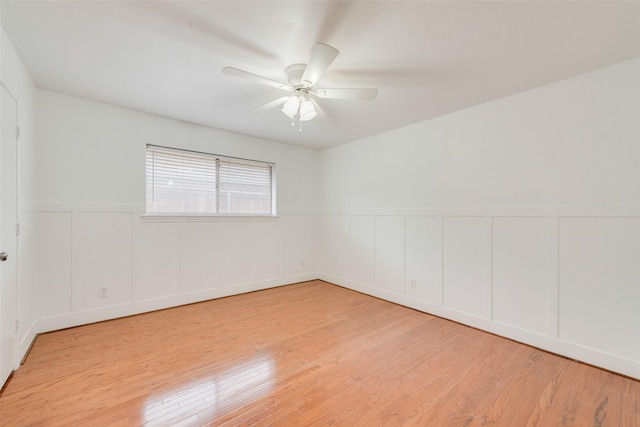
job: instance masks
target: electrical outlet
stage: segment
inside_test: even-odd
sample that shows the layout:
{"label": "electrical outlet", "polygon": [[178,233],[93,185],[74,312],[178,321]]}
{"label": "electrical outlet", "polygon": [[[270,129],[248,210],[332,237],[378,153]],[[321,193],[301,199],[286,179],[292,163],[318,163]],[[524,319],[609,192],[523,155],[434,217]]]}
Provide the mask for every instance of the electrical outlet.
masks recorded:
{"label": "electrical outlet", "polygon": [[301,260],[300,262],[301,268],[305,268],[305,260]]}
{"label": "electrical outlet", "polygon": [[105,286],[98,288],[98,297],[102,298],[104,297],[108,297],[108,288]]}
{"label": "electrical outlet", "polygon": [[410,281],[410,288],[415,289],[416,287],[416,280],[415,278],[411,278]]}

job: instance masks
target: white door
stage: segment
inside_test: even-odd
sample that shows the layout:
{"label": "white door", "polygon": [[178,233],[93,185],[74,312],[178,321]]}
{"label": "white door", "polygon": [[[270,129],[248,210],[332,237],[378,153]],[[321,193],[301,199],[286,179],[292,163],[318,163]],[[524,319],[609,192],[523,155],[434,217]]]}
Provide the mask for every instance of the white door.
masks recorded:
{"label": "white door", "polygon": [[17,102],[4,86],[1,86],[1,126],[0,161],[0,260],[6,257],[5,261],[0,261],[0,387],[4,384],[16,365],[17,285],[17,238],[16,234],[17,214]]}

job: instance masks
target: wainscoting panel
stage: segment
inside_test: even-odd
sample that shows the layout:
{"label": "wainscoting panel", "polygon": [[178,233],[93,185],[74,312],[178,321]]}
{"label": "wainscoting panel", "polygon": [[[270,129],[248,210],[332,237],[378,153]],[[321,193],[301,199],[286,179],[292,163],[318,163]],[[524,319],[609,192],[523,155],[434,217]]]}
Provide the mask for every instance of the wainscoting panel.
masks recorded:
{"label": "wainscoting panel", "polygon": [[[319,256],[322,252],[321,245],[321,237],[322,224],[323,224],[319,215],[305,215],[303,216],[307,231],[306,254],[306,260],[304,273],[314,272],[317,278],[321,261]],[[284,218],[289,218],[293,215],[288,215]],[[291,257],[285,254],[289,259]]]}
{"label": "wainscoting panel", "polygon": [[442,260],[442,217],[416,216],[405,216],[405,287],[407,296],[433,304],[443,305]]}
{"label": "wainscoting panel", "polygon": [[493,219],[492,269],[493,275],[493,320],[542,334],[547,333],[549,270],[550,257],[549,252],[548,219],[543,217],[498,217]]}
{"label": "wainscoting panel", "polygon": [[[72,312],[78,312],[132,302],[132,222],[130,213],[82,212],[73,212],[72,217]],[[108,287],[108,297],[98,297],[98,287]]]}
{"label": "wainscoting panel", "polygon": [[[261,282],[275,280],[284,276],[283,235],[281,231],[281,222],[277,221],[272,222],[260,222],[256,223],[257,227],[256,254],[256,281]],[[302,240],[306,242],[305,236],[301,236]]]}
{"label": "wainscoting panel", "polygon": [[559,323],[560,339],[582,346],[617,355],[640,362],[640,218],[560,218],[560,236]]}
{"label": "wainscoting panel", "polygon": [[180,222],[152,222],[148,223],[142,222],[139,215],[131,214],[133,225],[133,301],[143,301],[178,295],[180,291],[180,267],[181,263]]}
{"label": "wainscoting panel", "polygon": [[350,217],[350,269],[349,278],[353,281],[370,287],[374,282],[374,216],[363,216],[355,215]]}
{"label": "wainscoting panel", "polygon": [[350,246],[350,220],[349,216],[343,215],[337,215],[328,217],[328,240],[326,246],[326,251],[325,258],[329,271],[333,271],[337,276],[347,278],[349,277],[350,267],[350,258],[349,254]]}
{"label": "wainscoting panel", "polygon": [[[305,274],[309,271],[314,271],[311,248],[313,227],[316,224],[311,222],[313,217],[308,215],[286,215],[279,218],[280,227],[279,232],[283,234],[282,249],[282,254],[284,262],[284,272],[285,276],[290,277],[300,276]],[[265,242],[268,248],[271,244],[270,242]]]}
{"label": "wainscoting panel", "polygon": [[225,222],[225,286],[235,286],[255,282],[257,277],[256,259],[257,243],[257,222]]}
{"label": "wainscoting panel", "polygon": [[485,315],[485,297],[484,284],[487,266],[485,262],[487,256],[488,242],[486,238],[485,226],[486,222],[483,217],[446,217],[444,221],[443,264],[444,292],[443,296],[444,306],[462,312],[480,317]]}
{"label": "wainscoting panel", "polygon": [[72,216],[70,212],[41,212],[40,217],[40,239],[38,252],[40,263],[41,314],[43,318],[71,312],[72,308],[72,291],[71,287],[72,273],[71,263],[72,251]]}
{"label": "wainscoting panel", "polygon": [[182,292],[191,293],[224,287],[224,222],[184,222],[182,226],[182,233],[181,237],[182,251],[181,261],[182,267]]}
{"label": "wainscoting panel", "polygon": [[319,215],[317,219],[317,241],[318,251],[317,255],[318,263],[318,272],[333,272],[334,270],[330,263],[330,237],[329,237],[332,227],[331,220],[332,222],[332,216],[327,214],[328,215]]}
{"label": "wainscoting panel", "polygon": [[[640,379],[640,218],[635,214],[624,214],[625,210],[597,210],[563,209],[464,209],[382,212],[362,210],[327,213],[319,217],[321,260],[320,279],[459,322]],[[372,244],[374,277],[371,281]]]}
{"label": "wainscoting panel", "polygon": [[404,216],[394,215],[396,216],[375,216],[375,287],[394,293],[399,294],[404,294]]}

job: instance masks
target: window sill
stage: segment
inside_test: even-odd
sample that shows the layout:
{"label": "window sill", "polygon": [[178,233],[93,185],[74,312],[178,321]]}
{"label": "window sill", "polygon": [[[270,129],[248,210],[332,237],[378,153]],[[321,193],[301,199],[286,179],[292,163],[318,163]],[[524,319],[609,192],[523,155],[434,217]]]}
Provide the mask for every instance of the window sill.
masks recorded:
{"label": "window sill", "polygon": [[217,222],[221,221],[232,222],[239,222],[250,221],[261,222],[276,221],[280,218],[276,215],[170,215],[154,214],[150,215],[144,214],[141,217],[142,222]]}

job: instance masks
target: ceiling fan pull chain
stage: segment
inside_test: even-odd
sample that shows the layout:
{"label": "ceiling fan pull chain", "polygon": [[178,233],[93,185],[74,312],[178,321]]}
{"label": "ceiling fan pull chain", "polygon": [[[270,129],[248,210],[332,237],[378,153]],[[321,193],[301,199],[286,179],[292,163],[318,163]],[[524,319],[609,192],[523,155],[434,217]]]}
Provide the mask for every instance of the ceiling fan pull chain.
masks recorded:
{"label": "ceiling fan pull chain", "polygon": [[302,133],[302,120],[299,120],[299,133]]}

